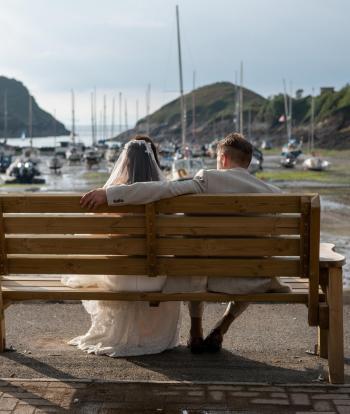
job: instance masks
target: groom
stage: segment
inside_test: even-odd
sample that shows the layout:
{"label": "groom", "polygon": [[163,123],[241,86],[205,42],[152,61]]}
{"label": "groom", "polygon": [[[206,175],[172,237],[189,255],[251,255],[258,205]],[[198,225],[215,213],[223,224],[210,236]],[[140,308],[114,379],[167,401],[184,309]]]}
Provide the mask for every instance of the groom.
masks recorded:
{"label": "groom", "polygon": [[[89,192],[83,196],[80,203],[82,207],[92,209],[107,203],[109,205],[144,204],[166,198],[193,193],[264,193],[279,192],[279,189],[264,182],[249,174],[247,170],[252,158],[253,147],[241,134],[232,133],[218,143],[217,152],[217,170],[200,170],[193,179],[185,181],[136,183],[129,185],[117,185],[104,189],[100,188]],[[193,278],[182,281],[169,279],[164,289],[168,292],[176,292],[206,290],[225,293],[246,293],[272,291],[289,291],[288,287],[281,285],[276,278],[234,278],[230,279],[224,278]],[[248,305],[240,302],[229,304],[222,318],[205,340],[203,340],[202,319],[204,305],[200,302],[193,302],[189,304],[191,320],[191,326],[189,346],[193,353],[199,353],[203,351],[216,352],[221,349],[223,338],[232,322],[245,310]]]}

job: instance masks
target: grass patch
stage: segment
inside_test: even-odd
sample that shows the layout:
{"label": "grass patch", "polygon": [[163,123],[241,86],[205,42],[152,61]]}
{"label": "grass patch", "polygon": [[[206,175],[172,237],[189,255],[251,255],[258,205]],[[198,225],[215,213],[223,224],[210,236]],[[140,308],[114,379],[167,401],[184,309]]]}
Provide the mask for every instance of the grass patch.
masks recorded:
{"label": "grass patch", "polygon": [[106,179],[111,175],[106,172],[90,171],[89,171],[83,173],[82,178],[83,178],[87,180],[108,180]]}
{"label": "grass patch", "polygon": [[339,174],[340,171],[332,170],[320,172],[315,171],[311,171],[295,170],[292,169],[288,170],[262,171],[257,173],[256,176],[262,180],[271,181],[303,181],[324,183],[345,184],[350,185],[350,175]]}
{"label": "grass patch", "polygon": [[37,189],[43,186],[45,184],[30,184],[12,183],[1,183],[0,186],[2,188],[10,188],[14,187],[19,188],[19,189],[24,188],[30,191],[30,189]]}
{"label": "grass patch", "polygon": [[[350,150],[338,150],[322,149],[316,148],[314,151],[316,154],[326,158],[345,159],[349,159],[350,157]],[[269,150],[263,150],[263,152],[264,156],[273,155],[280,155],[281,153],[282,146],[278,146],[280,147],[274,147],[273,149]],[[306,145],[303,149],[304,155],[307,155],[307,150]]]}

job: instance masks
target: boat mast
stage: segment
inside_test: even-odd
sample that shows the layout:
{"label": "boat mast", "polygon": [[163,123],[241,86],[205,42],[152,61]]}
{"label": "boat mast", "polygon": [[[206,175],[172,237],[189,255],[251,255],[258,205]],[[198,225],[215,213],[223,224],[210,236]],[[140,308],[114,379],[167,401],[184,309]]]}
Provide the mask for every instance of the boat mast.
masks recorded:
{"label": "boat mast", "polygon": [[292,120],[293,102],[292,103],[293,89],[292,82],[290,82],[290,89],[289,106],[289,129],[290,139],[292,136],[292,127],[293,129]]}
{"label": "boat mast", "polygon": [[240,115],[240,133],[243,134],[243,61],[241,61],[240,70],[240,95],[239,99]]}
{"label": "boat mast", "polygon": [[284,99],[285,115],[286,119],[285,120],[286,123],[287,137],[289,141],[291,137],[291,133],[289,123],[289,118],[290,116],[288,106],[287,92],[286,83],[285,79],[283,79],[284,93]]}
{"label": "boat mast", "polygon": [[238,73],[236,69],[235,73],[234,90],[235,90],[234,107],[234,117],[235,131],[237,131],[238,133],[239,127],[239,97],[238,78]]}
{"label": "boat mast", "polygon": [[146,92],[146,134],[149,135],[150,133],[150,108],[151,90],[151,84],[148,84]]}
{"label": "boat mast", "polygon": [[106,99],[106,95],[104,95],[103,104],[103,139],[106,139],[107,135],[106,115],[107,108]]}
{"label": "boat mast", "polygon": [[125,126],[127,132],[128,130],[128,113],[127,104],[127,100],[126,97],[124,101],[125,107]]}
{"label": "boat mast", "polygon": [[119,92],[119,133],[123,132],[122,131],[122,92]]}
{"label": "boat mast", "polygon": [[136,132],[138,132],[138,126],[137,122],[138,124],[139,114],[139,101],[140,100],[136,99],[136,123],[135,121]]}
{"label": "boat mast", "polygon": [[56,140],[57,136],[56,138],[57,133],[56,128],[56,109],[54,109],[54,117],[53,121],[54,131],[54,147],[56,150],[56,146],[57,144]]}
{"label": "boat mast", "polygon": [[111,119],[112,117],[111,122],[111,135],[112,139],[114,135],[115,121],[115,98],[113,95],[112,104],[112,114]]}
{"label": "boat mast", "polygon": [[6,143],[7,139],[7,130],[8,116],[7,99],[7,90],[5,90],[4,93],[4,143]]}
{"label": "boat mast", "polygon": [[30,145],[31,149],[33,147],[32,130],[32,98],[29,92],[29,101],[28,118],[28,130],[30,141]]}
{"label": "boat mast", "polygon": [[76,137],[75,128],[75,98],[74,91],[72,88],[71,92],[72,114],[72,126],[71,137],[72,143],[74,146],[75,142],[75,135]]}
{"label": "boat mast", "polygon": [[91,92],[91,129],[92,141],[92,145],[96,144],[95,143],[95,129],[94,112],[95,114],[94,107],[94,92]]}
{"label": "boat mast", "polygon": [[176,5],[176,9],[177,31],[178,50],[179,70],[180,92],[180,100],[181,122],[181,130],[182,144],[183,148],[185,147],[186,143],[186,132],[185,115],[184,111],[185,107],[183,89],[183,79],[182,68],[181,45],[180,33],[179,12],[179,7],[180,6]]}
{"label": "boat mast", "polygon": [[195,98],[195,93],[196,75],[196,71],[193,71],[193,81],[192,100],[192,134],[193,142],[195,142],[195,111],[196,107]]}
{"label": "boat mast", "polygon": [[94,135],[94,139],[96,143],[98,134],[97,123],[97,94],[96,87],[94,87],[94,91],[93,108],[94,109],[93,112],[94,124],[93,122]]}
{"label": "boat mast", "polygon": [[314,108],[314,88],[312,88],[311,103],[311,150],[310,152],[314,150]]}
{"label": "boat mast", "polygon": [[251,141],[251,117],[252,119],[251,114],[252,116],[251,111],[251,105],[249,106],[248,117],[248,140]]}

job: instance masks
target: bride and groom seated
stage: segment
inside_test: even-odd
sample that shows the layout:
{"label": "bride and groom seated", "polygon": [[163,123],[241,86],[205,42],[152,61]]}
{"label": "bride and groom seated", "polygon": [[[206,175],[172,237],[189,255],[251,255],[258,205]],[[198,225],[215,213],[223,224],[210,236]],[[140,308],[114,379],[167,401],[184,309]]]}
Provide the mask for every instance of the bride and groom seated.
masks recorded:
{"label": "bride and groom seated", "polygon": [[[142,204],[180,195],[195,193],[263,193],[279,192],[280,190],[250,175],[247,169],[251,161],[253,147],[241,134],[233,133],[219,142],[217,150],[217,170],[200,170],[192,180],[171,182],[166,180],[160,169],[155,145],[148,136],[137,136],[126,144],[109,178],[103,188],[92,190],[81,198],[81,207],[92,209],[105,204],[111,205]],[[179,302],[163,302],[157,307],[152,307],[146,302],[83,301],[83,305],[91,317],[91,327],[85,335],[73,339],[70,343],[88,352],[118,357],[159,353],[177,346],[179,342],[179,331],[181,314]],[[97,279],[75,276],[63,277],[62,282],[72,287],[79,287],[95,285],[114,291],[162,291],[167,293],[205,291],[242,294],[247,293],[257,293],[269,291],[288,292],[290,287],[281,284],[277,278],[207,278],[204,274],[203,277],[176,278],[161,276],[150,278],[146,276],[105,276]],[[202,319],[204,307],[203,302],[190,302],[189,309],[191,320],[191,327],[188,345],[192,353],[216,352],[221,349],[223,337],[233,321],[249,306],[243,303],[230,303],[221,319],[205,339],[203,338]]]}

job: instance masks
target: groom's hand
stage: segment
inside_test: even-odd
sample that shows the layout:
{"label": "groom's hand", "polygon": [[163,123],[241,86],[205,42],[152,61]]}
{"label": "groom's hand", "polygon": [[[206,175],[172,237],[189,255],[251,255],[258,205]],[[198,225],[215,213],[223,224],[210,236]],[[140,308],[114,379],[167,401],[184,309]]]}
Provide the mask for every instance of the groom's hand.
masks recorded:
{"label": "groom's hand", "polygon": [[80,203],[81,207],[90,209],[94,209],[100,206],[107,204],[107,201],[106,190],[102,188],[98,188],[87,193],[81,198]]}

